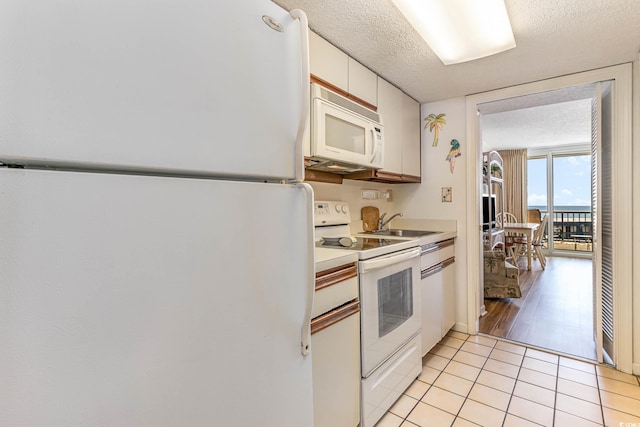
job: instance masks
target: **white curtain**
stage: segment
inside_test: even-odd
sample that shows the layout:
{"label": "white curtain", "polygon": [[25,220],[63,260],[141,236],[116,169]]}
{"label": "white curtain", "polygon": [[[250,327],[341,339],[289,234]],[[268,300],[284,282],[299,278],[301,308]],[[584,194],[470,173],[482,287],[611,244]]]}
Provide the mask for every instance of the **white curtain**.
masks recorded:
{"label": "white curtain", "polygon": [[504,150],[499,152],[503,160],[503,173],[505,204],[505,211],[513,214],[519,222],[527,222],[528,218],[527,187],[527,166],[528,156],[526,148],[521,150]]}

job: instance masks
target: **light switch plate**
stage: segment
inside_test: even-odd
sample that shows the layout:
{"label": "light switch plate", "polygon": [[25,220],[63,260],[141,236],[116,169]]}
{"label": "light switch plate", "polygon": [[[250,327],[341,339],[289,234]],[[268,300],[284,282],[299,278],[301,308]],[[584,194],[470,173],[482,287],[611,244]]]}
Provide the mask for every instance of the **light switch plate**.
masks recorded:
{"label": "light switch plate", "polygon": [[442,195],[441,201],[444,202],[452,202],[452,187],[441,187]]}

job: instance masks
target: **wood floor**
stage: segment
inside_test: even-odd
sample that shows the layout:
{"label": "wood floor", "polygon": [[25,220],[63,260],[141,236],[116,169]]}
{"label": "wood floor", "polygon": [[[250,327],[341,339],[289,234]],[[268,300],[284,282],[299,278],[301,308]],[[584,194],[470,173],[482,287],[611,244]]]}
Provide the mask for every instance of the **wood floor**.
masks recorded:
{"label": "wood floor", "polygon": [[571,258],[548,257],[546,269],[542,270],[538,262],[534,261],[532,271],[526,271],[526,259],[520,259],[520,284],[523,298],[515,299],[485,299],[486,315],[480,318],[480,332],[491,335],[559,352],[595,360],[596,356],[593,334],[593,318],[591,260]]}

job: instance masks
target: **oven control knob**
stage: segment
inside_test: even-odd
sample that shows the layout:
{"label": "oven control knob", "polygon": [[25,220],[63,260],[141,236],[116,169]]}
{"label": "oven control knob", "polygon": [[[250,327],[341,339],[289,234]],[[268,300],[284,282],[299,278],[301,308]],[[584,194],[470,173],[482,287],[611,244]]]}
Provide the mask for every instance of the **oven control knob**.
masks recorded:
{"label": "oven control knob", "polygon": [[341,207],[341,205],[337,204],[336,203],[335,208],[336,213],[340,213]]}
{"label": "oven control knob", "polygon": [[344,205],[342,205],[341,208],[342,213],[345,214],[347,213],[347,207]]}

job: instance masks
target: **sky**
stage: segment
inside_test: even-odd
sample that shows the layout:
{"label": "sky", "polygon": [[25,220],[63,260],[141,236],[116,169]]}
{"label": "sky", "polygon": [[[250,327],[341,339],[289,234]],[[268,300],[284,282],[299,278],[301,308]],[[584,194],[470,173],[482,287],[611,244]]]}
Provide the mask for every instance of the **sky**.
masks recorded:
{"label": "sky", "polygon": [[[590,155],[583,156],[562,156],[554,157],[554,206],[590,206]],[[546,158],[528,160],[528,206],[547,206]]]}

